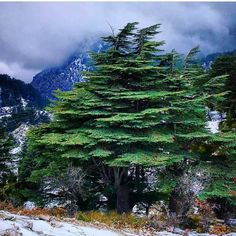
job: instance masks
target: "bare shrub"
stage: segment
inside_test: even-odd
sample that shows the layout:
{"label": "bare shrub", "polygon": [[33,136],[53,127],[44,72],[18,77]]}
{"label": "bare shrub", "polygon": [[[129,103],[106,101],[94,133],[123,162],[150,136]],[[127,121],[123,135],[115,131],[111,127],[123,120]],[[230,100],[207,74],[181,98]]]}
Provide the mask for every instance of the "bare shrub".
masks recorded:
{"label": "bare shrub", "polygon": [[169,201],[169,212],[170,210],[169,216],[172,218],[177,218],[179,224],[183,224],[186,223],[187,219],[187,215],[189,210],[194,207],[195,203],[195,200],[197,196],[204,188],[207,184],[209,180],[209,178],[208,174],[201,169],[197,167],[193,168],[189,168],[179,179],[178,184],[174,189],[171,194]]}
{"label": "bare shrub", "polygon": [[83,204],[91,195],[91,188],[90,183],[88,179],[88,175],[86,171],[79,167],[72,166],[72,164],[69,164],[65,172],[63,172],[54,177],[46,178],[43,186],[42,187],[44,192],[48,199],[54,199],[54,202],[50,202],[49,206],[58,205],[63,205],[67,210],[69,214],[74,214]]}

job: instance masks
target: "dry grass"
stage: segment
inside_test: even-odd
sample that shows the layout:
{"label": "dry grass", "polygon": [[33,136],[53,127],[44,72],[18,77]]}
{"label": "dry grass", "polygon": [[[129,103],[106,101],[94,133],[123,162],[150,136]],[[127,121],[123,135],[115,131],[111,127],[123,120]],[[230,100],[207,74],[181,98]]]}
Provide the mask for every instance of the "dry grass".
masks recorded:
{"label": "dry grass", "polygon": [[[159,230],[151,227],[151,223],[150,219],[146,218],[142,218],[134,216],[130,213],[120,215],[115,211],[109,211],[105,213],[98,211],[90,211],[86,212],[76,212],[75,219],[80,221],[87,222],[97,225],[103,225],[115,229],[121,230],[130,229],[136,231],[143,232],[147,235],[152,235],[153,230]],[[0,202],[0,210],[8,211],[12,213],[23,215],[32,216],[51,216],[55,217],[60,218],[66,217],[66,210],[62,208],[36,208],[29,210],[22,207],[14,207],[11,203],[5,202]],[[229,227],[225,225],[214,225],[209,229],[210,234],[223,235],[230,232]],[[199,232],[206,232],[201,226],[201,217],[196,219],[195,219],[198,226]]]}
{"label": "dry grass", "polygon": [[14,207],[11,203],[5,202],[0,202],[0,210],[3,210],[8,211],[12,213],[23,215],[32,216],[38,216],[42,215],[49,216],[62,217],[66,216],[66,210],[62,208],[34,208],[30,210],[29,209],[25,209],[22,207]]}
{"label": "dry grass", "polygon": [[66,212],[65,209],[61,208],[54,208],[50,209],[44,208],[35,208],[31,210],[23,209],[18,212],[18,214],[30,216],[36,216],[40,215],[51,216],[59,217],[58,218],[66,216]]}
{"label": "dry grass", "polygon": [[136,217],[129,213],[120,215],[115,211],[110,211],[105,213],[98,211],[89,211],[87,212],[78,212],[75,216],[77,220],[88,222],[97,223],[101,223],[106,225],[110,227],[113,227],[117,229],[131,228],[132,229],[143,229],[148,227],[148,223],[147,219],[141,218]]}
{"label": "dry grass", "polygon": [[226,225],[214,225],[212,229],[210,231],[211,234],[222,235],[226,235],[224,234],[230,233],[229,227]]}
{"label": "dry grass", "polygon": [[8,211],[13,213],[17,213],[21,208],[22,207],[14,207],[12,204],[5,201],[1,202],[0,203],[0,210]]}

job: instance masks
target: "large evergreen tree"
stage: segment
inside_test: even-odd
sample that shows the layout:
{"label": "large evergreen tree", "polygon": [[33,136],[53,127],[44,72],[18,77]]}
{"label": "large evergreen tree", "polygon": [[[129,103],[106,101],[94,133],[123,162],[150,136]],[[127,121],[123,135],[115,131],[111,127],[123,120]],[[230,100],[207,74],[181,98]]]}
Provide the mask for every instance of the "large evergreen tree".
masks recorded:
{"label": "large evergreen tree", "polygon": [[115,190],[117,212],[121,213],[129,211],[134,203],[132,197],[136,191],[140,193],[140,187],[144,181],[143,177],[147,176],[146,168],[172,165],[185,159],[196,158],[196,154],[191,149],[192,144],[202,139],[207,139],[209,135],[204,128],[205,111],[204,102],[210,96],[201,89],[203,85],[199,81],[206,80],[204,72],[188,67],[191,62],[191,56],[196,49],[192,50],[185,61],[185,65],[181,73],[175,69],[177,54],[173,53],[161,55],[160,47],[164,42],[158,42],[153,40],[159,29],[159,24],[138,30],[136,29],[137,23],[129,23],[116,34],[102,38],[108,45],[110,49],[92,55],[95,69],[86,74],[86,81],[76,85],[71,92],[57,92],[58,101],[49,109],[54,115],[54,120],[49,124],[31,131],[29,142],[35,157],[36,168],[33,172],[33,177],[47,173],[65,160],[70,160],[80,165],[94,165],[101,178],[99,182],[102,186],[112,186]]}

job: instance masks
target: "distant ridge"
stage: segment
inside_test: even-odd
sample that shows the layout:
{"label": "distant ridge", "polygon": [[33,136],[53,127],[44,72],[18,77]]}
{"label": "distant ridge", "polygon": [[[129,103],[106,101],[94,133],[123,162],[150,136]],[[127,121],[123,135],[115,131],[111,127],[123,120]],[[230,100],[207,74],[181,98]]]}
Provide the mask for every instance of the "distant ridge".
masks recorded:
{"label": "distant ridge", "polygon": [[[39,73],[33,77],[33,81],[31,83],[32,86],[39,91],[42,96],[48,99],[53,99],[53,93],[57,88],[63,91],[67,91],[72,89],[74,83],[79,82],[83,80],[83,75],[82,77],[81,72],[91,70],[92,68],[90,57],[88,51],[85,49],[75,53],[70,57],[68,59],[63,65],[43,70]],[[96,43],[91,47],[90,51],[98,51],[102,50],[106,48],[106,46],[100,43]]]}

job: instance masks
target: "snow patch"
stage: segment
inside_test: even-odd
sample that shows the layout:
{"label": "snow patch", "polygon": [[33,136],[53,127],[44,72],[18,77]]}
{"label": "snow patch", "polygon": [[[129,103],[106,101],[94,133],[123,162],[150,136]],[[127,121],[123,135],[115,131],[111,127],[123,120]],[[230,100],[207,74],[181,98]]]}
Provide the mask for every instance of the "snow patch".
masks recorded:
{"label": "snow patch", "polygon": [[21,97],[21,103],[24,110],[28,104],[28,103],[25,99]]}
{"label": "snow patch", "polygon": [[10,153],[15,155],[16,154],[20,153],[22,150],[23,146],[25,142],[26,134],[30,126],[28,124],[24,123],[21,124],[21,125],[12,132],[13,138],[15,139],[18,146],[14,148],[10,151]]}
{"label": "snow patch", "polygon": [[32,209],[36,208],[36,204],[35,203],[31,201],[28,201],[24,203],[24,208],[28,210],[32,210]]}
{"label": "snow patch", "polygon": [[225,120],[226,116],[226,114],[221,114],[220,112],[216,111],[208,111],[208,115],[210,119],[211,120],[207,121],[205,126],[210,132],[214,134],[219,132],[219,126],[222,121]]}
{"label": "snow patch", "polygon": [[0,107],[0,119],[6,118],[7,117],[11,117],[12,115],[12,113],[14,109],[14,107],[10,107],[6,106],[7,107]]}

